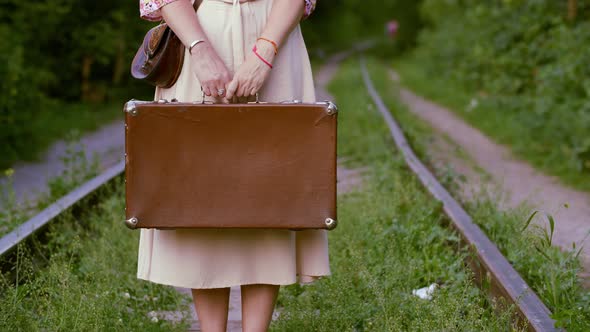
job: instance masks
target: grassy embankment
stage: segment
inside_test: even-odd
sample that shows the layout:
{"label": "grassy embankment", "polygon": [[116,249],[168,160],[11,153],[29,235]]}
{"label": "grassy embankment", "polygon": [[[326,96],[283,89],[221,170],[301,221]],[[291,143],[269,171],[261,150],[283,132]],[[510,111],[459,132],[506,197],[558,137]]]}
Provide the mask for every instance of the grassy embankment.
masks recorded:
{"label": "grassy embankment", "polygon": [[[63,102],[56,102],[47,106],[48,108],[34,117],[28,125],[31,127],[31,133],[25,142],[14,147],[17,157],[21,160],[31,161],[39,158],[42,152],[46,150],[49,146],[57,140],[65,138],[67,134],[73,131],[81,134],[98,129],[102,125],[118,119],[122,119],[122,102],[114,102],[93,104],[91,103],[77,103],[67,104]],[[11,167],[13,163],[18,161],[13,159],[0,158],[0,170]]]}
{"label": "grassy embankment", "polygon": [[176,325],[154,317],[152,311],[167,310],[174,311],[179,310],[188,312],[188,300],[173,289],[153,284],[136,279],[138,232],[129,231],[123,226],[124,210],[124,187],[122,179],[118,179],[111,187],[102,191],[98,198],[88,201],[81,213],[63,215],[50,228],[44,245],[35,240],[30,246],[19,248],[18,263],[14,271],[0,279],[0,330],[5,331],[185,331],[188,325],[184,321]]}
{"label": "grassy embankment", "polygon": [[12,231],[34,215],[81,185],[99,174],[99,158],[96,156],[89,158],[80,144],[78,136],[68,134],[66,137],[66,149],[65,153],[61,158],[64,165],[64,171],[59,175],[49,179],[47,183],[48,191],[44,192],[37,196],[35,200],[18,201],[13,186],[13,182],[12,175],[14,171],[11,169],[6,170],[0,177],[4,177],[0,183],[0,237]]}
{"label": "grassy embankment", "polygon": [[18,203],[14,191],[11,177],[15,170],[10,167],[15,158],[0,158],[0,178],[0,197],[0,236],[9,232],[36,213],[93,177],[98,175],[100,168],[100,155],[90,156],[85,152],[80,140],[84,134],[93,131],[110,122],[123,119],[122,107],[124,102],[122,96],[131,94],[141,99],[149,98],[149,91],[153,89],[146,85],[145,87],[133,87],[126,92],[117,90],[116,97],[110,98],[108,102],[94,103],[67,103],[63,101],[46,101],[44,110],[31,120],[31,133],[26,142],[12,147],[20,160],[36,160],[52,144],[59,139],[66,142],[66,150],[64,155],[59,156],[64,164],[64,172],[60,175],[48,180],[48,192],[40,192],[34,199]]}
{"label": "grassy embankment", "polygon": [[[559,248],[551,246],[550,235],[537,228],[528,227],[528,230],[523,232],[528,216],[526,208],[510,211],[501,211],[495,201],[485,193],[467,200],[461,202],[474,220],[495,243],[517,270],[551,310],[559,324],[566,327],[568,331],[590,331],[590,292],[583,289],[577,274],[582,267],[576,255],[578,249],[563,253]],[[414,148],[424,161],[429,161],[426,145],[432,143],[431,134],[434,130],[412,114],[397,98],[397,88],[391,81],[387,71],[388,64],[374,60],[369,60],[369,69],[377,89],[389,108],[405,130]],[[459,193],[458,176],[450,177],[446,169],[432,169],[456,197],[462,197]],[[448,90],[436,91],[443,97]]]}
{"label": "grassy embankment", "polygon": [[[502,96],[490,97],[471,90],[466,86],[444,76],[426,70],[416,58],[408,57],[393,61],[393,67],[400,75],[402,84],[413,91],[450,109],[470,124],[501,144],[509,146],[516,156],[527,161],[540,170],[558,177],[566,184],[581,190],[590,191],[590,177],[586,171],[576,170],[565,156],[569,152],[560,146],[560,141],[553,144],[541,143],[534,132],[530,129],[531,124],[519,118],[521,113],[499,112],[498,109]],[[567,122],[563,122],[563,129],[567,130]],[[563,158],[560,162],[558,158]]]}

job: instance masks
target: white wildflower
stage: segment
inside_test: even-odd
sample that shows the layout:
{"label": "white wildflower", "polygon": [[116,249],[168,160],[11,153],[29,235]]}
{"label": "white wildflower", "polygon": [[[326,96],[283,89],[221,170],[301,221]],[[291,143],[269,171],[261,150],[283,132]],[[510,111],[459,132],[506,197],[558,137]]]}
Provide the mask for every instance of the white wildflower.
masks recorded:
{"label": "white wildflower", "polygon": [[412,294],[419,297],[419,298],[427,300],[431,300],[435,289],[439,286],[435,283],[434,283],[430,285],[430,286],[418,289],[412,291]]}
{"label": "white wildflower", "polygon": [[151,318],[151,322],[156,323],[159,321],[157,317],[155,317],[155,316]]}

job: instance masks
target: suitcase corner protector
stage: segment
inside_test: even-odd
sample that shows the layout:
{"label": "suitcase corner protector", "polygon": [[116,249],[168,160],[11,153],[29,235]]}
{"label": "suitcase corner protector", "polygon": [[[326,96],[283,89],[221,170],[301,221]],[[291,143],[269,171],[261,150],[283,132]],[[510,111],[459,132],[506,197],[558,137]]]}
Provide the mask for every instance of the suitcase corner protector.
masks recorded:
{"label": "suitcase corner protector", "polygon": [[330,218],[326,218],[325,221],[325,225],[328,230],[332,230],[336,227],[338,223],[336,219]]}
{"label": "suitcase corner protector", "polygon": [[125,220],[125,224],[129,229],[133,229],[132,230],[137,228],[138,220],[136,217],[133,217]]}
{"label": "suitcase corner protector", "polygon": [[138,114],[137,105],[138,104],[136,100],[132,99],[131,98],[124,106],[124,112],[129,114],[133,116],[135,116]]}
{"label": "suitcase corner protector", "polygon": [[337,113],[338,112],[338,108],[336,104],[331,101],[328,101],[328,100],[324,102],[327,104],[326,113],[329,115],[333,115]]}

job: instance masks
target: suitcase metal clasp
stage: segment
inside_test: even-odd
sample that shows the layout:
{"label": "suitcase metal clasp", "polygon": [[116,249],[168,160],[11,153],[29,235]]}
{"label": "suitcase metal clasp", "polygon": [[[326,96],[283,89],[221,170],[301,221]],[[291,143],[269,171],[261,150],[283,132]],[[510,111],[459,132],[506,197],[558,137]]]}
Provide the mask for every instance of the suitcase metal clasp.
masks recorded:
{"label": "suitcase metal clasp", "polygon": [[255,101],[249,102],[247,103],[250,104],[266,104],[269,102],[266,102],[260,101],[259,97],[259,93],[256,93],[255,96]]}

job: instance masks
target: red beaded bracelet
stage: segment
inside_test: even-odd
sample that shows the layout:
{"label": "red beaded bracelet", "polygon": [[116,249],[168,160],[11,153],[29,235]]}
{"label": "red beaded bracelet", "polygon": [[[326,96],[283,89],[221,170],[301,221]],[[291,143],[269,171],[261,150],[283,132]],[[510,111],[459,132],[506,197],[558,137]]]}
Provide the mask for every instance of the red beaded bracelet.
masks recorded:
{"label": "red beaded bracelet", "polygon": [[272,69],[273,67],[271,63],[270,63],[266,60],[260,55],[257,52],[257,48],[255,44],[252,50],[255,55],[262,61]]}

